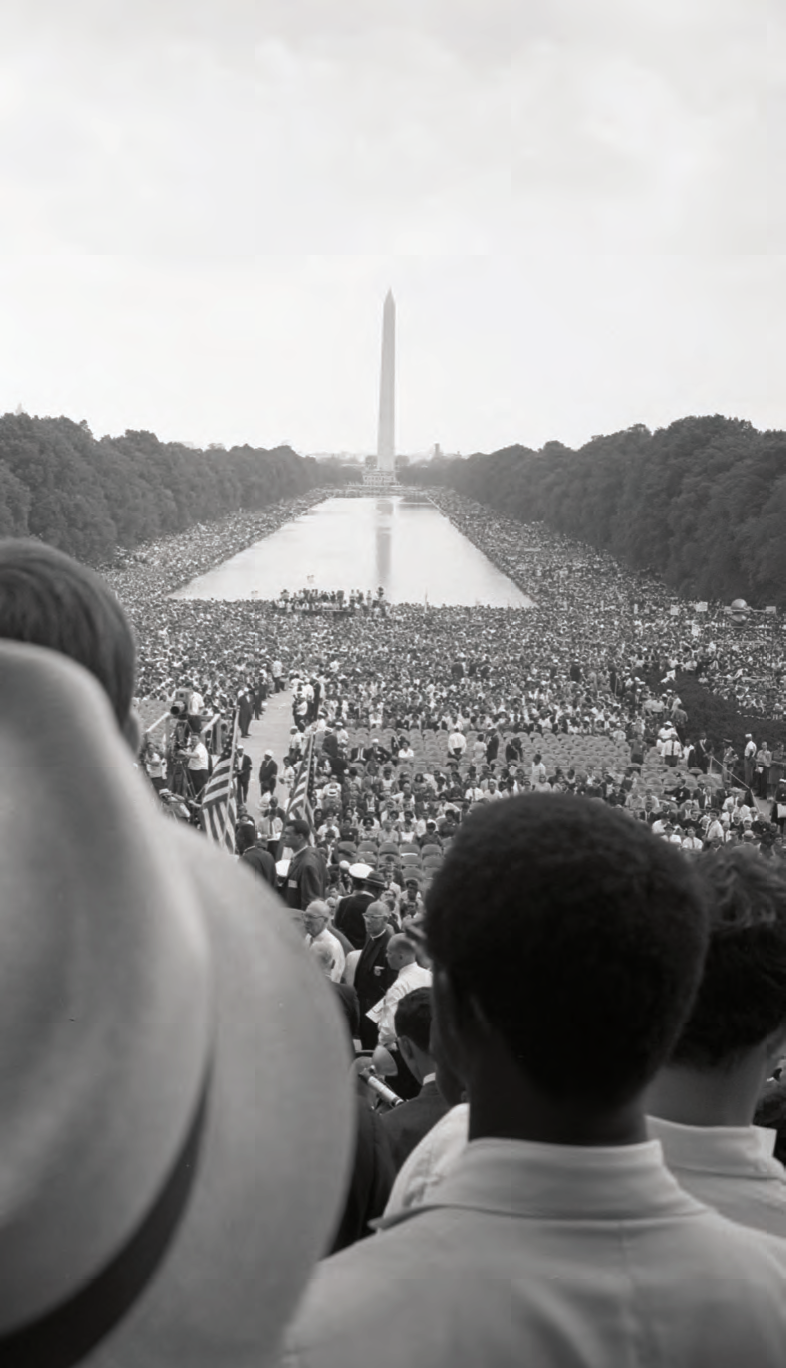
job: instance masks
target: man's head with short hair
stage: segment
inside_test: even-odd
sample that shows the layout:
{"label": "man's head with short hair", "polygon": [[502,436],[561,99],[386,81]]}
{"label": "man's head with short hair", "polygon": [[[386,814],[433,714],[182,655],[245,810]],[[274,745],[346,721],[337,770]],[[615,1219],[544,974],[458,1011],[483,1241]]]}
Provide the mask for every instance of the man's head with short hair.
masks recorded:
{"label": "man's head with short hair", "polygon": [[761,858],[757,851],[741,846],[727,846],[715,855],[700,855],[696,864],[710,891],[710,940],[700,987],[691,1012],[672,1050],[670,1062],[702,1069],[728,1065],[744,1053],[786,1030],[786,871]]}
{"label": "man's head with short hair", "polygon": [[313,900],[306,908],[303,914],[304,927],[308,934],[315,936],[327,925],[330,919],[330,909],[326,901],[320,900]]}
{"label": "man's head with short hair", "polygon": [[257,830],[253,818],[245,817],[240,820],[236,826],[236,843],[237,853],[241,855],[254,846],[257,839]]}
{"label": "man's head with short hair", "polygon": [[368,934],[373,937],[381,934],[388,922],[389,909],[382,901],[376,901],[369,904],[362,914]]}
{"label": "man's head with short hair", "polygon": [[401,999],[396,1008],[394,1020],[396,1035],[400,1044],[404,1036],[425,1054],[429,1055],[433,1019],[431,989],[426,986],[414,990]]}
{"label": "man's head with short hair", "polygon": [[412,941],[405,934],[397,933],[390,938],[386,952],[386,959],[391,969],[395,969],[398,974],[402,968],[416,961],[416,950]]}
{"label": "man's head with short hair", "polygon": [[409,1069],[418,1082],[422,1084],[426,1076],[435,1072],[437,1066],[432,1051],[433,1014],[431,988],[423,987],[408,993],[399,1003],[395,1011],[394,1024],[400,1052]]}
{"label": "man's head with short hair", "polygon": [[297,851],[304,847],[310,837],[311,829],[308,822],[303,819],[297,818],[287,820],[284,832],[284,843]]}
{"label": "man's head with short hair", "polygon": [[91,672],[105,689],[121,730],[136,751],[138,744],[138,727],[131,712],[135,678],[136,650],[132,629],[119,602],[99,575],[60,551],[38,540],[0,539],[0,638],[24,642],[63,653]]}
{"label": "man's head with short hair", "polygon": [[[428,893],[426,924],[429,952],[434,962],[436,1015],[444,1015],[477,1081],[498,1065],[515,1089],[547,1100],[548,1107],[567,1107],[600,1117],[636,1101],[669,1053],[688,1014],[699,983],[707,939],[707,915],[702,884],[681,854],[642,825],[631,823],[623,813],[565,795],[532,794],[476,809],[461,827]],[[494,850],[494,880],[488,878],[488,850]]]}

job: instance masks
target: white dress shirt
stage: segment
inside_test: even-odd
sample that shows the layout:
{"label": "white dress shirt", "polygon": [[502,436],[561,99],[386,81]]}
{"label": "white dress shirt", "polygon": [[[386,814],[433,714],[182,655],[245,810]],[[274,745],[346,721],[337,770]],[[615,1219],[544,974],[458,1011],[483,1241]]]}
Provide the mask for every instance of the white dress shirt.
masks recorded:
{"label": "white dress shirt", "polygon": [[585,1368],[783,1368],[786,1356],[786,1242],[726,1220],[682,1190],[666,1167],[657,1141],[606,1148],[563,1146],[494,1139],[472,1141],[428,1204],[383,1222],[382,1232],[320,1263],[288,1331],[280,1364],[288,1368],[377,1368]]}
{"label": "white dress shirt", "polygon": [[399,1002],[414,989],[422,987],[432,987],[432,972],[414,962],[403,967],[399,972],[396,979],[383,997],[365,1014],[369,1019],[377,1024],[379,1029],[378,1040],[379,1045],[388,1046],[396,1041],[395,1021],[395,1012]]}
{"label": "white dress shirt", "polygon": [[786,1170],[773,1156],[776,1134],[774,1130],[756,1126],[730,1127],[703,1127],[679,1124],[650,1115],[647,1119],[649,1135],[661,1143],[666,1163],[683,1188],[701,1201],[736,1222],[786,1238]]}
{"label": "white dress shirt", "polygon": [[333,957],[333,967],[330,973],[330,980],[336,983],[341,982],[346,963],[346,953],[343,946],[336,936],[332,934],[326,926],[315,936],[306,935],[306,945],[310,948],[316,944],[326,946],[330,951]]}

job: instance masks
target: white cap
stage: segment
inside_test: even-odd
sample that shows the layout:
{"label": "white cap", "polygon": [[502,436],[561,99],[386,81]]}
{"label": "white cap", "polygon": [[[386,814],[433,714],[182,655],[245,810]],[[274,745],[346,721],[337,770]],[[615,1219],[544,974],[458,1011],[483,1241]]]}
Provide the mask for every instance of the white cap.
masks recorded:
{"label": "white cap", "polygon": [[349,870],[350,876],[354,879],[365,879],[373,872],[372,867],[364,863],[357,863],[350,866]]}

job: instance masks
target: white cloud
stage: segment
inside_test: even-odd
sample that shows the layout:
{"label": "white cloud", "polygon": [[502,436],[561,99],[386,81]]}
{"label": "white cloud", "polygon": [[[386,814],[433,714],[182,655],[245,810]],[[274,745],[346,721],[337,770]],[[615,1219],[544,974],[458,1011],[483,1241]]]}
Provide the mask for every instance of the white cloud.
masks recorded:
{"label": "white cloud", "polygon": [[753,258],[786,251],[786,200],[782,183],[785,17],[771,0],[429,0],[300,0],[140,0],[132,7],[118,0],[8,0],[0,34],[0,246],[6,253],[0,338],[0,406],[73,411],[102,430],[144,425],[197,440],[292,440],[304,448],[373,444],[380,300],[391,282],[400,301],[402,442],[416,448],[437,440],[466,449],[515,440],[573,439],[629,422],[666,421],[694,403],[721,409],[739,404],[784,424],[770,350],[782,349],[780,263]]}

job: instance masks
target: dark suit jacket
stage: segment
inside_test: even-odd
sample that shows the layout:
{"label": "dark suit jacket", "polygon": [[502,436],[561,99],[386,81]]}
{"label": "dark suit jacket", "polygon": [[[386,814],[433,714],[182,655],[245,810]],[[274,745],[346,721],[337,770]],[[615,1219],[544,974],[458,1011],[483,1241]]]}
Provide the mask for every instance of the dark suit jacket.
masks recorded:
{"label": "dark suit jacket", "polygon": [[267,850],[257,846],[251,846],[242,856],[242,862],[250,866],[256,875],[260,877],[273,887],[276,883],[276,871],[274,858]]}
{"label": "dark suit jacket", "polygon": [[354,987],[343,983],[330,983],[339,1001],[341,1008],[345,1015],[350,1034],[353,1038],[357,1037],[359,1032],[359,1006],[357,996]]}
{"label": "dark suit jacket", "polygon": [[431,1080],[422,1087],[418,1096],[381,1115],[380,1119],[387,1134],[397,1173],[414,1148],[450,1108],[438,1090],[435,1081]]}
{"label": "dark suit jacket", "polygon": [[395,1173],[386,1137],[377,1112],[369,1110],[365,1098],[356,1102],[357,1116],[356,1147],[350,1182],[340,1223],[328,1252],[332,1254],[371,1234],[368,1222],[381,1216],[391,1192]]}
{"label": "dark suit jacket", "polygon": [[333,759],[338,756],[338,739],[335,733],[327,733],[324,737],[322,747],[324,754]]}
{"label": "dark suit jacket", "polygon": [[361,1017],[383,997],[397,977],[397,971],[390,968],[387,963],[386,956],[387,944],[393,933],[393,929],[387,925],[382,934],[375,938],[367,941],[363,948],[355,969],[354,984],[360,1008]]}
{"label": "dark suit jacket", "polygon": [[312,901],[324,898],[326,872],[324,862],[314,847],[305,846],[302,850],[296,853],[292,858],[285,883],[283,894],[285,901],[290,908],[304,910]]}
{"label": "dark suit jacket", "polygon": [[365,892],[351,894],[341,899],[336,908],[333,920],[335,928],[341,931],[346,938],[352,943],[353,948],[360,949],[364,946],[366,934],[365,923],[363,919],[363,913],[374,899],[372,894]]}

